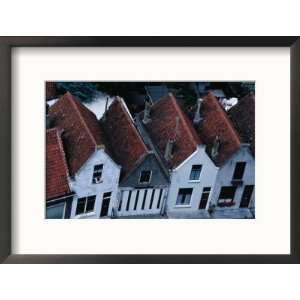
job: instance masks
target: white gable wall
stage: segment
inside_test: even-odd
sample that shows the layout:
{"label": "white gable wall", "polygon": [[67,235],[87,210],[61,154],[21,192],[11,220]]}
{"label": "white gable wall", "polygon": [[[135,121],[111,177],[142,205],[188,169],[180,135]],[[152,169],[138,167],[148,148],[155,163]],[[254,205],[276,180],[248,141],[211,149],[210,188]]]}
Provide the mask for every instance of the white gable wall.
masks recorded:
{"label": "white gable wall", "polygon": [[[179,166],[171,172],[171,182],[166,203],[166,212],[170,217],[187,218],[204,216],[208,213],[203,209],[199,210],[199,205],[204,187],[210,187],[212,192],[218,170],[205,151],[205,146],[198,146],[197,150]],[[180,206],[176,204],[179,188],[193,188],[190,204]],[[202,168],[199,181],[189,181],[191,170],[193,165],[197,165],[202,164]],[[206,210],[211,197],[211,192],[206,206]]]}
{"label": "white gable wall", "polygon": [[[70,184],[71,188],[76,194],[72,203],[71,218],[99,218],[102,204],[103,193],[112,192],[111,197],[108,213],[108,216],[111,216],[112,212],[112,208],[116,203],[118,188],[119,179],[120,173],[120,168],[106,153],[103,149],[99,149],[94,153],[75,175],[74,180],[71,180]],[[89,213],[76,216],[76,212],[77,202],[78,198],[89,196],[93,196],[94,195],[96,196],[95,207],[94,212]],[[98,164],[103,164],[102,178],[101,182],[96,184],[92,183],[94,166]]]}
{"label": "white gable wall", "polygon": [[[254,158],[250,152],[249,146],[244,146],[239,149],[219,170],[216,181],[213,191],[211,200],[211,204],[216,205],[216,210],[235,210],[239,208],[242,195],[245,185],[255,185],[255,162]],[[246,165],[243,177],[243,185],[238,185],[236,190],[234,199],[235,205],[230,207],[222,208],[217,207],[217,204],[222,185],[223,186],[232,186],[232,180],[235,168],[237,162],[246,162]],[[255,192],[253,190],[251,201],[249,207],[254,204],[254,196]]]}

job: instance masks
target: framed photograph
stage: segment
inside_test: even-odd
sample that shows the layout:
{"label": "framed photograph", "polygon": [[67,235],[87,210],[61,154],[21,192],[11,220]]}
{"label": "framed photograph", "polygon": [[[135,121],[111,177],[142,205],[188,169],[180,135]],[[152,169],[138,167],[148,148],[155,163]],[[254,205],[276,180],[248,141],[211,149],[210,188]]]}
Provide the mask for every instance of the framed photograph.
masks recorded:
{"label": "framed photograph", "polygon": [[298,37],[1,37],[0,42],[0,131],[1,135],[0,160],[0,258],[3,263],[300,263],[298,186],[299,164],[297,154],[299,150],[298,135],[300,127],[297,121],[300,95],[300,42]]}

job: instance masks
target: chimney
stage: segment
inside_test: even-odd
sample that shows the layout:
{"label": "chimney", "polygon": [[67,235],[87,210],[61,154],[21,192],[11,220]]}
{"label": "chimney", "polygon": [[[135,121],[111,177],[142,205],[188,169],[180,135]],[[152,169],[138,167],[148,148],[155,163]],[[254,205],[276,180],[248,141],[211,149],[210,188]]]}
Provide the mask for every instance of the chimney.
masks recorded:
{"label": "chimney", "polygon": [[202,119],[200,113],[201,105],[203,101],[202,97],[201,99],[200,97],[197,102],[197,108],[194,116],[193,123],[197,125],[201,122]]}
{"label": "chimney", "polygon": [[211,155],[214,160],[218,155],[219,153],[220,144],[221,142],[219,137],[218,134],[215,138],[211,151]]}
{"label": "chimney", "polygon": [[151,120],[150,115],[151,107],[151,103],[149,101],[145,100],[145,104],[144,113],[143,120],[142,120],[144,124],[146,124],[150,122]]}
{"label": "chimney", "polygon": [[174,132],[174,135],[169,138],[166,145],[164,157],[168,162],[172,157],[174,149],[174,145],[176,141],[178,134],[179,121],[179,117],[177,115],[176,120],[176,124]]}

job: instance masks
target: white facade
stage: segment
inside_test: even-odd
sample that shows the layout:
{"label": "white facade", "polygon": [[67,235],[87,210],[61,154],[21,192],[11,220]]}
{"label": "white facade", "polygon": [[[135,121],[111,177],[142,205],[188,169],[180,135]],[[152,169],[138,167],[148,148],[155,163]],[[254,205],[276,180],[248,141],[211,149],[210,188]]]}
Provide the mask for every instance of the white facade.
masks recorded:
{"label": "white facade", "polygon": [[166,198],[167,192],[167,187],[156,187],[154,188],[120,188],[118,199],[119,199],[118,204],[115,208],[116,215],[120,217],[139,216],[150,216],[161,215],[163,210]]}
{"label": "white facade", "polygon": [[[254,186],[255,184],[255,162],[254,158],[251,153],[248,145],[244,145],[219,169],[213,191],[212,190],[211,206],[214,206],[215,213],[214,217],[229,217],[233,218],[234,216],[239,217],[251,217],[248,209],[240,209],[241,201],[245,186]],[[237,186],[234,194],[233,203],[234,205],[227,207],[222,207],[218,206],[219,197],[222,187],[229,187],[232,186]],[[242,178],[238,183],[233,183],[233,176],[235,169],[236,163],[242,162],[246,163]],[[248,208],[254,207],[254,196],[255,192],[253,187],[253,190],[250,202]]]}
{"label": "white facade", "polygon": [[[99,218],[101,212],[103,201],[103,197],[104,193],[111,193],[108,209],[107,216],[112,216],[112,207],[116,204],[117,200],[118,186],[121,167],[115,163],[103,149],[98,149],[79,170],[75,175],[73,180],[70,181],[71,190],[75,193],[72,205],[71,214],[70,218]],[[77,203],[79,198],[87,197],[90,196],[96,196],[94,210],[91,212],[80,214],[76,214]],[[103,164],[103,167],[101,179],[99,183],[93,183],[94,165]]]}
{"label": "white facade", "polygon": [[[199,209],[201,199],[204,188],[210,188],[212,192],[214,186],[218,170],[218,169],[214,164],[205,151],[205,146],[198,146],[196,151],[175,169],[171,171],[171,180],[166,205],[166,212],[169,217],[182,218],[204,217],[208,215],[207,210],[209,202],[211,198],[211,192],[210,192],[204,209]],[[192,193],[188,204],[180,205],[177,203],[178,195],[180,189],[192,189]],[[200,176],[198,180],[190,180],[190,176],[193,165],[202,165]]]}

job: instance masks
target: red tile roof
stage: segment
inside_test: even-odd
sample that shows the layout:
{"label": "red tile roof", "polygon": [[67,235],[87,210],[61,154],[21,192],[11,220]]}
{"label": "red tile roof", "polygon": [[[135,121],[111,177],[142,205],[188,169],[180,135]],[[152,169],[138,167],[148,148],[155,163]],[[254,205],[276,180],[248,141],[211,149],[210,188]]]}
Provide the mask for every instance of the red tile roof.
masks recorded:
{"label": "red tile roof", "polygon": [[149,153],[147,148],[136,128],[129,112],[122,98],[116,97],[106,113],[104,118],[101,119],[101,123],[104,130],[107,138],[111,147],[115,161],[122,166],[122,175],[123,177],[129,173],[141,160],[145,155]]}
{"label": "red tile roof", "polygon": [[177,102],[176,98],[171,94],[169,94],[162,98],[152,106],[150,115],[151,121],[145,125],[153,141],[156,145],[160,153],[161,157],[164,157],[166,145],[169,139],[175,137],[176,119],[179,121],[177,130],[176,139],[172,156],[168,163],[170,168],[175,168],[195,151],[198,145],[202,143],[194,128],[193,127],[191,122],[182,110]]}
{"label": "red tile roof", "polygon": [[73,96],[68,92],[60,98],[49,110],[49,115],[56,126],[64,131],[63,138],[70,174],[74,175],[96,150],[98,148],[105,148],[105,140],[104,133],[95,115]]}
{"label": "red tile roof", "polygon": [[239,100],[238,104],[231,108],[228,113],[234,125],[240,136],[242,141],[251,145],[251,150],[254,155],[255,149],[255,94],[251,94],[246,96]]}
{"label": "red tile roof", "polygon": [[62,196],[70,193],[70,190],[68,182],[68,170],[60,134],[57,128],[47,130],[46,136],[46,199],[48,200]]}
{"label": "red tile roof", "polygon": [[225,163],[241,146],[241,142],[239,137],[232,124],[228,116],[216,98],[212,93],[208,93],[208,95],[204,97],[203,102],[201,108],[201,116],[203,119],[200,126],[197,129],[200,136],[203,141],[207,146],[208,153],[210,153],[212,147],[217,136],[219,137],[220,143],[218,154],[214,160],[217,165],[221,165]]}

